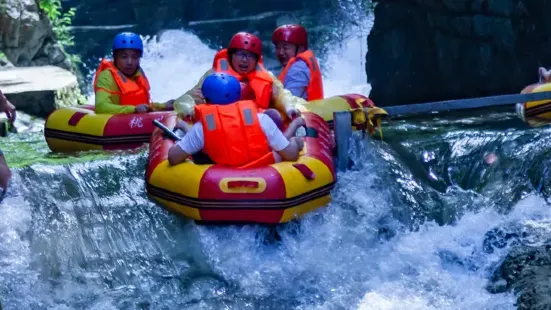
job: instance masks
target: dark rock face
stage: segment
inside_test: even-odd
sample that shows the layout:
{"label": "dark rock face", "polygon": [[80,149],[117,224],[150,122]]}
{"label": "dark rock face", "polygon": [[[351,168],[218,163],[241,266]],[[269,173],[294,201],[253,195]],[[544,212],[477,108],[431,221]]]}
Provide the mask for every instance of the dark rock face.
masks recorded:
{"label": "dark rock face", "polygon": [[492,281],[488,287],[489,291],[497,293],[503,292],[509,290],[513,290],[518,294],[517,301],[518,309],[549,309],[551,306],[551,245],[536,247],[520,247],[512,250],[501,265],[492,276]]}
{"label": "dark rock face", "polygon": [[0,49],[5,55],[8,61],[14,65],[23,67],[51,65],[57,66],[69,70],[73,70],[72,64],[63,51],[62,47],[56,42],[55,36],[50,22],[40,9],[37,0],[9,0],[0,5]]}
{"label": "dark rock face", "polygon": [[551,20],[547,17],[551,9],[551,1],[505,0],[500,1],[480,0],[379,0],[375,9],[375,22],[368,39],[369,50],[366,57],[366,70],[369,82],[372,86],[371,97],[378,106],[394,105],[514,93],[518,93],[525,86],[537,80],[537,67],[542,66],[551,66]]}
{"label": "dark rock face", "polygon": [[189,21],[215,19],[232,18],[258,14],[271,11],[290,11],[304,9],[304,1],[283,0],[279,1],[245,1],[229,0],[225,1],[213,0],[188,0],[184,1],[170,0],[151,1],[145,0],[131,0],[117,1],[101,0],[93,1],[71,0],[64,0],[62,5],[66,8],[73,7],[77,8],[77,12],[73,25],[114,25],[131,24],[146,25],[155,30],[186,25]]}

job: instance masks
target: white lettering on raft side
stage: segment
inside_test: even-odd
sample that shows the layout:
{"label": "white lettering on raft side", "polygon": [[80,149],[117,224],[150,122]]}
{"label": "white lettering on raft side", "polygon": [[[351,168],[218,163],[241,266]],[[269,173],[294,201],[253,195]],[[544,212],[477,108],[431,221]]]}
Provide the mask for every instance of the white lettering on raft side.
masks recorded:
{"label": "white lettering on raft side", "polygon": [[152,148],[150,154],[150,158],[149,160],[150,162],[154,160],[161,155],[161,147],[160,143],[156,143]]}
{"label": "white lettering on raft side", "polygon": [[154,160],[162,154],[158,151],[157,152],[153,152],[150,158],[150,161],[153,161]]}
{"label": "white lettering on raft side", "polygon": [[136,117],[133,117],[129,124],[130,128],[133,129],[137,127],[138,128],[142,128],[143,126],[143,117],[139,117],[135,116]]}
{"label": "white lettering on raft side", "polygon": [[161,145],[158,143],[154,145],[151,149],[151,153],[158,152],[159,148],[160,150]]}
{"label": "white lettering on raft side", "polygon": [[320,153],[322,153],[320,154],[324,156],[326,160],[331,161],[332,161],[332,155],[330,154],[324,149],[323,151],[322,149]]}

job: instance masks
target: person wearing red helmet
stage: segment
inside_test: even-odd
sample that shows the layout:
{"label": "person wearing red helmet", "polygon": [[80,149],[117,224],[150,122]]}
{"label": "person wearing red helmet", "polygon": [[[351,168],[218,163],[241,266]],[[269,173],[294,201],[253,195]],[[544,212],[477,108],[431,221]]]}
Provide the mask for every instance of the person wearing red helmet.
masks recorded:
{"label": "person wearing red helmet", "polygon": [[185,123],[178,126],[185,132],[184,138],[172,146],[168,152],[168,162],[173,165],[186,161],[190,154],[205,153],[212,162],[222,166],[248,168],[265,166],[282,161],[296,161],[304,144],[302,138],[293,136],[297,128],[305,124],[303,118],[297,118],[291,122],[285,133],[280,130],[270,116],[260,112],[254,101],[241,99],[241,84],[238,79],[226,73],[215,73],[206,77],[201,88],[206,103],[195,106],[195,115],[196,119],[194,125],[189,129]]}
{"label": "person wearing red helmet", "polygon": [[174,104],[174,109],[183,117],[194,115],[194,105],[206,102],[200,88],[205,78],[213,73],[224,73],[229,74],[237,78],[240,82],[242,87],[241,92],[241,100],[254,100],[260,109],[263,110],[270,108],[275,108],[283,115],[292,118],[300,114],[299,109],[296,107],[305,103],[302,99],[294,97],[273,74],[265,69],[263,65],[262,48],[262,42],[258,37],[250,33],[244,32],[239,32],[232,37],[227,47],[221,50],[215,55],[212,68],[207,71],[195,86],[177,99]]}
{"label": "person wearing red helmet", "polygon": [[307,32],[302,26],[293,24],[279,26],[272,34],[272,42],[275,46],[275,53],[283,69],[279,76],[279,80],[283,83],[284,87],[290,91],[295,96],[300,97],[308,101],[323,99],[323,88],[322,77],[319,65],[312,51],[308,49],[308,43]]}

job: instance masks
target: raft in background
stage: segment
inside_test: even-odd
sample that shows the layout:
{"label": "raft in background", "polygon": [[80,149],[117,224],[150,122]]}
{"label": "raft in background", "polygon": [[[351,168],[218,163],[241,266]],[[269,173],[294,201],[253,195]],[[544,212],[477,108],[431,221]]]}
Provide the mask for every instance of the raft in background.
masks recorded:
{"label": "raft in background", "polygon": [[[517,114],[520,118],[531,126],[536,127],[546,125],[551,123],[551,99],[542,99],[544,100],[531,101],[523,103],[518,103],[516,106],[516,110]],[[546,92],[551,91],[551,83],[541,83],[541,82],[526,86],[521,92],[521,94],[530,94],[535,93]]]}
{"label": "raft in background", "polygon": [[79,107],[69,107],[58,109],[51,113],[46,120],[44,134],[50,150],[54,152],[69,152],[93,150],[117,150],[137,148],[148,142],[155,127],[151,121],[160,120],[173,112],[169,111],[154,112],[139,114],[95,114],[93,104]]}
{"label": "raft in background", "polygon": [[335,126],[333,116],[334,118],[334,112],[343,111],[349,111],[351,114],[351,120],[352,130],[367,130],[373,133],[372,127],[377,124],[369,124],[369,122],[365,115],[366,110],[372,110],[379,118],[387,115],[386,111],[376,107],[372,100],[365,96],[358,94],[345,94],[308,102],[308,103],[304,105],[305,109],[302,111],[310,111],[322,117],[327,123],[330,129],[333,130]]}
{"label": "raft in background", "polygon": [[[174,166],[169,165],[167,158],[169,149],[175,142],[165,136],[160,129],[155,129],[151,138],[149,156],[146,174],[146,190],[147,194],[166,208],[198,221],[208,223],[256,223],[273,224],[287,222],[326,205],[331,201],[330,194],[336,180],[336,174],[332,156],[331,130],[323,118],[311,112],[304,112],[303,117],[306,123],[307,134],[304,138],[305,146],[296,162],[282,162],[263,167],[248,169],[238,169],[208,164],[199,166],[190,160]],[[176,123],[176,115],[171,115],[160,122],[172,131]]]}

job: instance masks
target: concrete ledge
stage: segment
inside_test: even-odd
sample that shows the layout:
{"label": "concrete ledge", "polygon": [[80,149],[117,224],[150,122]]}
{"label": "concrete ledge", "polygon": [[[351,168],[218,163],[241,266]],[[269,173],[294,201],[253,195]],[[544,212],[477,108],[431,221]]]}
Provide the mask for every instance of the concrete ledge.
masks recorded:
{"label": "concrete ledge", "polygon": [[44,117],[56,109],[61,107],[77,105],[80,93],[76,76],[68,70],[53,66],[41,66],[39,67],[18,67],[2,70],[0,74],[0,89],[18,110],[34,115]]}

